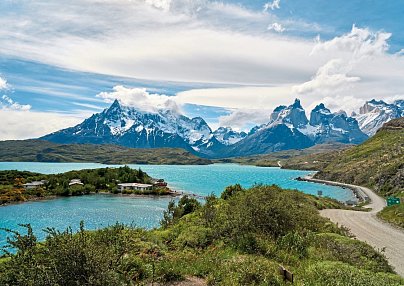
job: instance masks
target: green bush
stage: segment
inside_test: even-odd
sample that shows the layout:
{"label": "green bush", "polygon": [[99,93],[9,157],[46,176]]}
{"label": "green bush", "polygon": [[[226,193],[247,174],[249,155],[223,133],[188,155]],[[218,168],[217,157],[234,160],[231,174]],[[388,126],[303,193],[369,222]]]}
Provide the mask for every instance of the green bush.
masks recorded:
{"label": "green bush", "polygon": [[264,286],[271,285],[283,285],[282,279],[278,273],[279,265],[260,257],[238,256],[233,259],[224,262],[221,267],[208,276],[208,285],[260,285]]}
{"label": "green bush", "polygon": [[393,272],[392,268],[388,264],[383,254],[376,251],[369,245],[364,242],[334,234],[329,234],[325,233],[317,235],[315,242],[318,249],[321,249],[321,254],[323,259],[341,261],[356,266],[362,269],[366,269],[370,271],[379,272]]}
{"label": "green bush", "polygon": [[301,277],[302,285],[310,285],[327,286],[331,285],[338,286],[379,286],[383,285],[396,286],[402,285],[403,281],[399,276],[383,273],[377,273],[357,268],[341,262],[331,262],[328,261],[324,262],[319,262],[309,266]]}
{"label": "green bush", "polygon": [[209,228],[202,227],[198,226],[191,226],[187,228],[187,231],[184,231],[179,234],[174,243],[177,247],[184,248],[184,247],[197,248],[204,248],[211,244],[213,240],[212,234],[212,230]]}
{"label": "green bush", "polygon": [[324,226],[326,220],[320,217],[316,208],[310,203],[305,195],[296,191],[285,191],[276,186],[265,187],[261,186],[257,186],[247,191],[238,193],[225,201],[221,206],[216,217],[216,229],[223,235],[228,237],[233,241],[247,238],[254,234],[266,235],[274,239],[283,236],[292,231],[304,232],[307,231],[317,231]]}

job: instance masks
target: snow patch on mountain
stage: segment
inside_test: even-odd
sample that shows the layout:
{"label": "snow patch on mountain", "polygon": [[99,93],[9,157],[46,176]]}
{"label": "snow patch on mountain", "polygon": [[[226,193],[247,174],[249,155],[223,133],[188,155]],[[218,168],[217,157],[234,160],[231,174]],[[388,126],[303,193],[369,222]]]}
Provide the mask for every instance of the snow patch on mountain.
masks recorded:
{"label": "snow patch on mountain", "polygon": [[213,134],[216,138],[218,141],[227,146],[232,145],[240,141],[246,137],[248,135],[244,132],[238,132],[229,127],[221,127],[219,128],[213,132]]}
{"label": "snow patch on mountain", "polygon": [[404,100],[397,100],[391,104],[389,104],[381,100],[372,100],[367,102],[359,109],[359,113],[353,113],[352,115],[358,122],[361,130],[368,135],[371,136],[375,134],[377,130],[383,126],[383,124],[393,119],[399,118],[404,116]]}

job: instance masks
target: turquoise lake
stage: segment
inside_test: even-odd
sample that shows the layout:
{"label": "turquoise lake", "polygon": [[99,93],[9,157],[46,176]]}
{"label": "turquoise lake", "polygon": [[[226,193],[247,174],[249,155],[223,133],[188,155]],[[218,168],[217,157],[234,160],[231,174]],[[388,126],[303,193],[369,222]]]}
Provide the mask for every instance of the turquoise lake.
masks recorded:
{"label": "turquoise lake", "polygon": [[[30,223],[40,239],[44,239],[45,233],[41,230],[47,227],[53,227],[62,231],[69,226],[77,228],[82,219],[87,229],[94,229],[110,225],[119,222],[147,228],[157,227],[170,198],[138,198],[108,195],[91,195],[89,196],[62,198],[11,205],[0,207],[0,228],[19,229],[18,224],[25,224]],[[203,166],[145,165],[128,165],[133,168],[140,168],[153,177],[164,178],[172,189],[200,195],[208,195],[212,193],[219,195],[226,186],[238,183],[245,187],[249,187],[255,184],[276,184],[284,188],[295,189],[310,194],[316,195],[319,190],[323,191],[323,195],[343,201],[355,199],[351,191],[342,188],[307,182],[296,181],[295,178],[309,174],[308,171],[288,170],[231,164],[216,164]],[[105,165],[93,163],[72,163],[0,162],[0,170],[25,170],[47,174],[64,172],[73,170],[99,168],[108,166],[113,167],[117,165]],[[6,243],[5,233],[0,231],[0,247]]]}

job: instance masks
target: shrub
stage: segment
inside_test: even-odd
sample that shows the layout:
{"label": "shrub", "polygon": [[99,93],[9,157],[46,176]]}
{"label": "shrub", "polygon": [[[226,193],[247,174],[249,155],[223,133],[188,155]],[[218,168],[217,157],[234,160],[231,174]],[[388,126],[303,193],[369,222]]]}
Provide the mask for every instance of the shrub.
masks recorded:
{"label": "shrub", "polygon": [[294,191],[285,191],[276,186],[264,187],[260,185],[244,192],[241,192],[227,199],[216,216],[216,228],[221,234],[230,238],[234,241],[252,234],[266,235],[275,239],[292,231],[303,232],[308,230],[313,231],[318,231],[324,224],[326,220],[320,217],[315,207],[308,202],[304,194]]}
{"label": "shrub", "polygon": [[186,247],[195,248],[204,248],[208,246],[212,241],[212,230],[209,228],[207,228],[199,226],[190,226],[177,237],[174,244],[178,247],[182,248]]}
{"label": "shrub", "polygon": [[310,285],[327,286],[331,285],[340,286],[376,286],[385,285],[394,286],[403,285],[404,281],[399,276],[383,273],[375,273],[370,271],[362,270],[341,262],[331,262],[328,261],[324,262],[318,262],[308,267],[304,274],[300,278],[305,284]]}

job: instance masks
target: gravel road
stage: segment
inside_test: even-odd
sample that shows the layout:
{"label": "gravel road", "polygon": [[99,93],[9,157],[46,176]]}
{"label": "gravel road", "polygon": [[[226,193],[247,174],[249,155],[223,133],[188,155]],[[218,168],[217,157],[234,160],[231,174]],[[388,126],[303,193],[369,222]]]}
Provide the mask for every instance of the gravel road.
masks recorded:
{"label": "gravel road", "polygon": [[[334,222],[349,228],[352,234],[354,234],[358,239],[366,242],[379,250],[385,248],[385,254],[389,262],[398,274],[404,277],[404,231],[401,230],[381,221],[377,218],[376,214],[386,206],[384,199],[380,197],[371,190],[367,188],[345,184],[341,184],[341,186],[352,187],[358,187],[362,189],[362,191],[368,195],[371,201],[366,207],[373,209],[368,212],[363,212],[346,210],[328,209],[320,211],[321,215],[328,218]],[[329,181],[323,181],[325,183],[330,183]]]}

